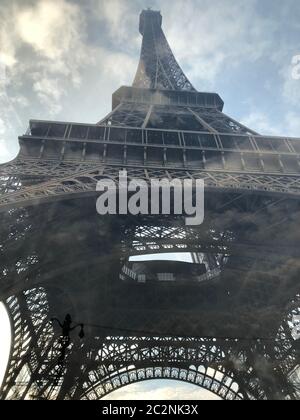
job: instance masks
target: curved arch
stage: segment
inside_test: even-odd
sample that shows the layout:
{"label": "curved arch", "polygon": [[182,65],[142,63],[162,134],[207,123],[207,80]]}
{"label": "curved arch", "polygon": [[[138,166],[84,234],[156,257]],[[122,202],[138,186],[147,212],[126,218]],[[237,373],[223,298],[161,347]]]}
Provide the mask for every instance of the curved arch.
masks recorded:
{"label": "curved arch", "polygon": [[[144,367],[138,368],[134,366],[121,370],[115,372],[111,375],[103,380],[97,381],[85,390],[84,394],[80,398],[84,400],[90,400],[101,399],[117,390],[132,384],[143,382],[150,380],[163,379],[172,380],[192,384],[211,392],[224,400],[243,400],[247,399],[246,394],[242,391],[240,386],[234,379],[233,374],[229,374],[224,371],[211,369],[202,365],[197,369],[194,365],[187,368],[181,368],[168,366],[160,367]],[[96,379],[94,374],[90,376],[90,380]]]}
{"label": "curved arch", "polygon": [[[0,200],[0,213],[12,208],[23,207],[28,207],[45,203],[61,201],[83,197],[93,196],[97,196],[96,189],[97,182],[102,179],[108,179],[115,180],[118,184],[119,168],[106,166],[108,167],[90,169],[58,179],[53,179],[47,182],[27,187],[15,192],[4,194]],[[300,190],[298,177],[294,175],[270,174],[237,172],[207,171],[197,171],[189,170],[189,176],[193,179],[204,179],[207,191],[262,194],[273,196],[283,196],[293,198],[299,198],[299,192]],[[140,168],[128,168],[128,181],[138,178],[149,182],[150,179],[174,178],[185,179],[188,175],[181,168],[177,170],[173,168],[166,172],[166,169],[159,167],[155,168],[149,167],[147,176]]]}

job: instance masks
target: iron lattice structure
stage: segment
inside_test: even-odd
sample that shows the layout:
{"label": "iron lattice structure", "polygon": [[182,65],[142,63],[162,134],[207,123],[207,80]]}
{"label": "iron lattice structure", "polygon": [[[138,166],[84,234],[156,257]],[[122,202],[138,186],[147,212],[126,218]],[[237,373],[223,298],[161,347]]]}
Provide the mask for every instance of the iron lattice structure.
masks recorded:
{"label": "iron lattice structure", "polygon": [[[142,54],[133,87],[122,87],[113,94],[113,111],[97,125],[90,125],[31,120],[27,133],[19,138],[20,152],[16,159],[0,167],[1,242],[0,295],[10,316],[13,333],[10,360],[0,394],[2,399],[98,399],[128,384],[156,378],[165,378],[189,382],[209,390],[224,399],[299,399],[299,361],[300,351],[297,327],[300,311],[299,252],[300,139],[261,136],[223,113],[223,101],[217,94],[197,92],[182,71],[172,53],[161,28],[162,18],[159,12],[148,10],[141,13],[140,31],[143,36]],[[118,181],[119,169],[127,169],[129,179],[204,179],[206,187],[205,220],[201,226],[187,227],[180,216],[99,216],[95,209],[97,181],[108,178]],[[82,342],[73,337],[62,360],[61,354],[64,343],[51,317],[63,318],[68,311],[76,321],[85,323],[86,337]],[[192,263],[160,262],[161,255],[168,253],[191,255]],[[142,259],[149,254],[157,255],[155,264]],[[139,263],[131,256],[141,256]]]}

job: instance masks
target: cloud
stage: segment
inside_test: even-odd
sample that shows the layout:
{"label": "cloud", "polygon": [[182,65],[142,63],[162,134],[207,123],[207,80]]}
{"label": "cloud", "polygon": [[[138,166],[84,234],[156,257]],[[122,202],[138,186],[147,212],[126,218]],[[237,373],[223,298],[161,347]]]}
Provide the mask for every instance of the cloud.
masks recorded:
{"label": "cloud", "polygon": [[16,56],[17,42],[17,38],[15,32],[15,26],[12,17],[13,13],[13,8],[12,4],[3,6],[0,17],[0,62],[1,66],[5,66],[10,67],[14,66],[17,62]]}
{"label": "cloud", "polygon": [[60,103],[62,96],[66,93],[62,86],[61,87],[58,79],[43,78],[45,79],[40,79],[34,83],[33,88],[34,92],[36,92],[40,102],[46,106],[48,110],[50,116],[58,114],[62,110],[62,106]]}
{"label": "cloud", "polygon": [[51,60],[64,60],[66,53],[76,46],[81,46],[81,37],[85,30],[85,23],[80,12],[80,7],[63,0],[43,0],[36,3],[34,6],[25,8],[16,13],[16,29],[21,41],[30,45],[39,54]]}
{"label": "cloud", "polygon": [[241,123],[248,127],[249,127],[261,134],[270,135],[270,136],[274,135],[274,136],[278,135],[278,127],[274,127],[271,120],[269,119],[267,115],[262,112],[256,111],[252,111],[248,116],[243,118],[241,121]]}
{"label": "cloud", "polygon": [[241,123],[248,127],[249,127],[256,131],[260,134],[269,136],[300,137],[300,121],[299,114],[293,111],[287,112],[283,114],[280,120],[277,120],[274,124],[274,120],[271,115],[258,111],[252,111],[249,115],[242,118]]}
{"label": "cloud", "polygon": [[100,22],[105,28],[105,34],[108,35],[110,42],[119,48],[129,50],[134,50],[139,47],[141,38],[137,30],[138,14],[140,12],[141,8],[137,1],[112,0],[108,1],[104,0],[90,0],[88,3],[88,11],[98,18]]}
{"label": "cloud", "polygon": [[11,69],[8,75],[11,86],[19,82],[20,87],[31,81],[33,90],[41,104],[49,108],[50,116],[58,114],[62,108],[60,102],[67,86],[79,87],[81,83],[81,68],[93,64],[94,56],[85,44],[86,29],[85,25],[86,21],[78,5],[70,3],[65,0],[41,0],[30,5],[23,3],[15,3],[11,6],[4,8],[4,20],[6,28],[0,32],[0,39],[1,43],[0,54],[2,61],[6,66],[10,65]]}
{"label": "cloud", "polygon": [[[9,51],[13,51],[13,63],[7,75],[7,82],[16,93],[15,98],[20,94],[21,89],[26,88],[31,84],[31,93],[36,95],[30,102],[40,101],[40,114],[48,115],[49,119],[57,118],[63,110],[67,102],[67,96],[79,89],[84,81],[88,85],[91,73],[97,68],[98,72],[93,72],[97,78],[96,84],[101,83],[111,87],[110,93],[122,84],[129,84],[134,76],[137,66],[137,58],[130,55],[119,48],[109,48],[106,35],[109,34],[110,38],[124,46],[124,37],[129,36],[130,19],[135,19],[134,34],[139,39],[137,28],[137,16],[132,12],[130,3],[116,0],[109,2],[96,1],[90,0],[83,6],[63,0],[41,0],[29,5],[25,3],[8,4],[4,9],[4,16],[7,27],[2,39],[0,31],[0,56],[3,64],[2,68],[7,67],[3,58],[8,56]],[[92,19],[97,20],[97,27],[102,29],[103,40],[99,39],[96,45],[89,42],[88,35],[92,25]],[[28,103],[24,100],[15,100],[15,106],[25,107]],[[139,45],[135,45],[136,53]],[[10,32],[8,26],[13,28]]]}
{"label": "cloud", "polygon": [[71,78],[74,83],[78,84],[78,72],[80,68],[93,62],[93,57],[89,55],[89,51],[85,44],[86,28],[86,20],[78,5],[72,4],[64,0],[41,0],[33,6],[22,9],[16,13],[17,31],[21,41],[31,46],[40,57],[41,61],[40,63],[48,73],[60,74]]}
{"label": "cloud", "polygon": [[103,50],[99,50],[99,56],[105,57],[105,65],[102,67],[103,77],[109,78],[111,83],[118,83],[119,85],[128,84],[129,81],[132,80],[137,67],[137,63],[135,59],[123,53],[114,53],[107,51]]}
{"label": "cloud", "polygon": [[283,82],[282,85],[282,94],[283,98],[288,105],[291,106],[299,106],[300,92],[300,80],[294,79],[292,76],[293,68],[292,63],[291,65],[283,67],[280,71],[279,73],[281,77]]}
{"label": "cloud", "polygon": [[[287,131],[290,136],[292,136],[300,138],[300,118],[299,113],[291,111],[292,112],[288,112],[285,117],[286,127]],[[300,91],[299,93],[299,99],[300,97]],[[299,85],[300,87],[300,82]]]}
{"label": "cloud", "polygon": [[0,118],[0,163],[3,163],[13,158],[17,151],[16,143],[13,145],[11,141],[13,137],[17,138],[17,132],[22,129],[22,124],[19,116],[15,108],[14,103],[11,99],[7,94],[6,89],[2,87],[0,90],[0,107],[1,111]]}
{"label": "cloud", "polygon": [[212,2],[205,0],[197,2],[190,0],[184,1],[178,0],[173,3],[174,7],[165,14],[165,23],[167,36],[176,56],[181,63],[185,63],[185,67],[192,79],[198,79],[213,82],[217,75],[221,73],[225,64],[231,67],[240,65],[244,62],[254,62],[267,53],[272,41],[272,35],[276,27],[275,23],[271,19],[259,15],[256,10],[257,1],[253,0],[245,1],[235,1],[233,6],[232,0],[216,0]]}
{"label": "cloud", "polygon": [[9,157],[9,151],[6,144],[4,137],[6,131],[6,127],[4,122],[2,118],[0,118],[0,163],[3,162],[7,161],[7,160]]}

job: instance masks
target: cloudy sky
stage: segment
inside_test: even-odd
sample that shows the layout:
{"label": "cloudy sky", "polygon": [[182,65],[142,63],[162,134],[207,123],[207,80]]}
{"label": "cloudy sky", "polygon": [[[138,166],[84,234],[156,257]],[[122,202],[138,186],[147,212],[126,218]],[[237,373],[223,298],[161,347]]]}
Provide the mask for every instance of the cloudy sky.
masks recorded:
{"label": "cloudy sky", "polygon": [[4,375],[6,366],[9,355],[10,331],[10,328],[9,321],[4,307],[0,302],[0,329],[1,333],[0,352],[0,383],[1,385],[2,381]]}
{"label": "cloudy sky", "polygon": [[[162,12],[164,29],[170,44],[180,64],[195,87],[201,91],[217,91],[225,101],[225,112],[260,133],[300,137],[300,78],[293,78],[293,57],[300,56],[299,34],[300,30],[300,0],[182,0],[34,0],[0,0],[0,162],[5,162],[15,157],[18,151],[17,136],[25,132],[30,118],[96,123],[111,109],[111,93],[123,84],[131,85],[137,67],[141,40],[138,30],[138,16],[141,9],[149,6]],[[166,382],[160,388],[165,395],[179,391]],[[157,392],[157,385],[148,384],[146,388],[138,388],[146,392]],[[182,386],[181,391],[192,392],[186,387]],[[1,352],[6,350],[1,342]],[[5,356],[0,354],[0,359],[4,360]],[[136,395],[136,387],[131,390]]]}

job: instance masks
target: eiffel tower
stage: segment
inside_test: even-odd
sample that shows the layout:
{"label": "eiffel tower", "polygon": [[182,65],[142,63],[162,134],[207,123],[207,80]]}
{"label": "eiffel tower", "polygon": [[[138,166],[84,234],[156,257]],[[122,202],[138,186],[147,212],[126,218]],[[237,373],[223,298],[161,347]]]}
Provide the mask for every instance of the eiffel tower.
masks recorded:
{"label": "eiffel tower", "polygon": [[[10,358],[0,393],[1,399],[39,399],[96,400],[126,385],[153,379],[171,379],[196,385],[226,400],[298,399],[300,394],[300,343],[297,325],[300,313],[300,139],[262,136],[223,113],[224,103],[218,94],[198,92],[184,74],[173,55],[163,32],[161,12],[145,10],[140,15],[140,32],[143,37],[140,61],[132,87],[123,86],[112,95],[112,113],[95,125],[32,120],[26,133],[19,138],[20,151],[16,160],[0,166],[0,257],[0,298],[4,302],[11,321],[12,339]],[[103,179],[117,180],[122,169],[127,171],[129,179],[203,179],[205,183],[205,221],[201,226],[188,227],[181,216],[98,215],[96,211],[96,183]],[[53,318],[63,320],[68,312],[76,324],[84,323],[85,339],[78,339],[76,331],[71,331],[68,341]],[[163,262],[166,253],[177,257]],[[188,264],[180,255],[189,255],[191,260]]]}

